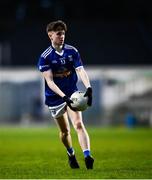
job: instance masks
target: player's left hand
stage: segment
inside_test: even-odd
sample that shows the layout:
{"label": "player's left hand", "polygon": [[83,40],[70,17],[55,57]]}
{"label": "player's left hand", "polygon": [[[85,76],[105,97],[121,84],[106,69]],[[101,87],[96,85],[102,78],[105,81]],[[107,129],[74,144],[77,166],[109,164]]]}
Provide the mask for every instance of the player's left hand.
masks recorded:
{"label": "player's left hand", "polygon": [[88,106],[91,106],[92,104],[92,88],[90,87],[88,87],[85,94],[84,93],[84,97],[88,97],[88,103],[87,101]]}

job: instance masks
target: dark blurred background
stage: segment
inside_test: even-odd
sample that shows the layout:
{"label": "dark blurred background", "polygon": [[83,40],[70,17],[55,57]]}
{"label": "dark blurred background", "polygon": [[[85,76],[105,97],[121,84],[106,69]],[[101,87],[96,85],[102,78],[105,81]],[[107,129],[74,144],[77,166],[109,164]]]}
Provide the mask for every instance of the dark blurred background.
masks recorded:
{"label": "dark blurred background", "polygon": [[84,64],[91,65],[142,65],[144,64],[151,65],[152,53],[152,20],[151,1],[141,0],[118,0],[86,1],[54,0],[0,0],[0,66],[4,67],[7,66],[36,66],[38,58],[42,51],[46,49],[50,43],[46,34],[45,28],[47,23],[54,20],[61,19],[65,21],[68,26],[68,30],[66,38],[66,42],[77,47],[81,54]]}
{"label": "dark blurred background", "polygon": [[[152,1],[144,0],[103,0],[99,1],[49,0],[1,0],[0,3],[0,124],[4,123],[17,123],[25,125],[29,125],[34,122],[49,123],[50,114],[46,106],[44,106],[43,80],[37,68],[38,57],[51,44],[46,33],[46,25],[51,21],[60,19],[66,22],[68,27],[66,42],[76,47],[79,51],[88,74],[93,88],[93,107],[84,112],[84,118],[88,124],[101,125],[113,125],[124,124],[131,128],[136,125],[152,127],[152,33]],[[83,84],[79,80],[78,89],[84,89]]]}

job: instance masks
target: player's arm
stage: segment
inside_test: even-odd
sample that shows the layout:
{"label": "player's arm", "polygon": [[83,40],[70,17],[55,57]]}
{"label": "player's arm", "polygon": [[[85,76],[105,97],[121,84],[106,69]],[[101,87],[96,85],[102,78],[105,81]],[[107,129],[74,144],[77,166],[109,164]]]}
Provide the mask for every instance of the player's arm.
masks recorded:
{"label": "player's arm", "polygon": [[47,84],[52,91],[53,91],[61,97],[63,98],[63,99],[71,109],[71,104],[72,102],[69,97],[66,96],[61,90],[54,82],[53,79],[53,75],[49,62],[49,60],[42,54],[39,59],[38,66],[41,73],[42,71],[42,74],[44,78],[45,79]]}
{"label": "player's arm", "polygon": [[63,98],[63,99],[72,110],[74,111],[77,109],[72,108],[71,103],[73,103],[73,101],[62,92],[58,86],[54,83],[53,79],[53,75],[51,70],[49,68],[49,70],[42,72],[43,76],[45,79],[50,89]]}
{"label": "player's arm", "polygon": [[83,96],[88,96],[88,105],[91,106],[92,104],[92,90],[89,78],[84,68],[83,67],[83,66],[76,68],[76,71],[79,76],[81,79],[84,85],[87,89],[85,95]]}
{"label": "player's arm", "polygon": [[53,75],[51,70],[49,68],[49,70],[42,72],[43,76],[45,79],[50,89],[60,96],[62,97],[66,96],[65,95],[60,89],[54,82],[53,79]]}
{"label": "player's arm", "polygon": [[79,76],[81,79],[83,83],[86,88],[91,87],[91,86],[88,75],[87,74],[84,68],[83,67],[83,66],[76,68],[76,71]]}

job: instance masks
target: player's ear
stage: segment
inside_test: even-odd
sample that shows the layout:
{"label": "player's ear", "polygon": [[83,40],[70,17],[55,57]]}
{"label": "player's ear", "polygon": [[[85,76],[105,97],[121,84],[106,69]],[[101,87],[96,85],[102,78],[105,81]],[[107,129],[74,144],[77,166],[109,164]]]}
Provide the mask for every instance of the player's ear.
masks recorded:
{"label": "player's ear", "polygon": [[50,31],[49,30],[48,35],[51,41],[52,39],[52,31]]}

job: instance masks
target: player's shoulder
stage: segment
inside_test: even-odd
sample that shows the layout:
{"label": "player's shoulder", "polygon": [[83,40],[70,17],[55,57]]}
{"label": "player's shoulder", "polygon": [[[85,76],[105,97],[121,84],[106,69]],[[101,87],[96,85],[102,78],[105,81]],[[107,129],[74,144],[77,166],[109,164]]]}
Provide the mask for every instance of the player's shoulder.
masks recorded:
{"label": "player's shoulder", "polygon": [[52,50],[53,50],[52,46],[50,46],[42,52],[40,56],[40,57],[45,59],[50,53],[51,55]]}
{"label": "player's shoulder", "polygon": [[72,50],[76,52],[78,52],[77,48],[71,45],[67,44],[66,45],[65,43],[64,48],[68,50]]}

